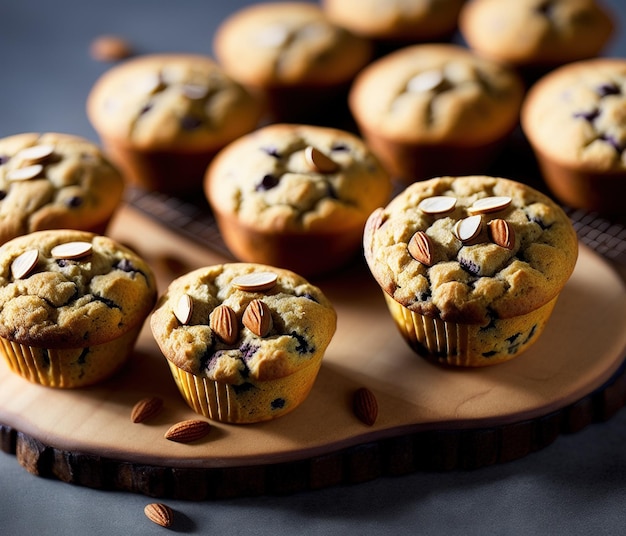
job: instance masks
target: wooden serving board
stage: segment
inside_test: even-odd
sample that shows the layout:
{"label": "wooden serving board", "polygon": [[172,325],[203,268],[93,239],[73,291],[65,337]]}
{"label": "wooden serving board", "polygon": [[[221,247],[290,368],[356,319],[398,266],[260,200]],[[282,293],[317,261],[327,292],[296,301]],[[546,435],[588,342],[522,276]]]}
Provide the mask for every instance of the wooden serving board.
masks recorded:
{"label": "wooden serving board", "polygon": [[[623,363],[626,353],[626,289],[620,275],[601,257],[582,244],[577,268],[561,295],[547,329],[531,349],[508,363],[481,369],[448,369],[428,362],[410,351],[390,319],[380,291],[361,260],[332,277],[315,281],[336,305],[339,325],[314,387],[306,401],[293,412],[272,422],[248,425],[214,423],[208,436],[187,445],[166,440],[163,433],[176,421],[199,417],[183,402],[146,324],[131,360],[119,374],[98,386],[75,390],[56,390],[34,385],[11,373],[4,362],[0,362],[0,446],[4,451],[16,454],[19,463],[32,473],[92,487],[133,491],[149,495],[197,500],[264,493],[282,493],[362,481],[384,474],[400,474],[422,469],[473,468],[518,458],[551,443],[560,433],[575,431],[594,421],[606,419],[623,406],[626,399],[626,380]],[[173,232],[128,207],[122,207],[110,231],[113,236],[134,248],[152,264],[162,292],[174,277],[201,266],[230,260]],[[367,427],[353,415],[351,403],[354,391],[364,385],[375,393],[380,409],[375,425]],[[132,424],[130,410],[141,397],[160,395],[165,402],[163,413],[146,423]]]}

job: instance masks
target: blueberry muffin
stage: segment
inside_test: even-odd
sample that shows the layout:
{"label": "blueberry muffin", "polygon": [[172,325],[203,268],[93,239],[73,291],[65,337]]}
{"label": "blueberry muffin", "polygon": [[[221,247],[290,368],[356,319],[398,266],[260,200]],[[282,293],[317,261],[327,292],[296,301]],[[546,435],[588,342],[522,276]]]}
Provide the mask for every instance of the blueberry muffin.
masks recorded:
{"label": "blueberry muffin", "polygon": [[57,388],[74,388],[94,384],[110,376],[121,367],[130,356],[137,337],[156,300],[155,279],[148,265],[135,253],[107,237],[76,230],[48,230],[17,237],[0,247],[0,352],[13,372],[34,383]]}
{"label": "blueberry muffin", "polygon": [[594,57],[600,54],[609,41],[614,31],[613,15],[601,1],[591,0],[470,0],[462,9],[459,22],[461,33],[470,48],[484,56],[514,66],[530,80],[553,68],[566,63]]}
{"label": "blueberry muffin", "polygon": [[265,2],[240,9],[221,23],[214,37],[213,46],[217,60],[233,78],[264,99],[269,109],[269,120],[273,122],[298,122],[337,125],[338,114],[348,115],[345,100],[348,87],[357,72],[370,60],[373,51],[370,41],[359,37],[331,23],[318,5],[302,2]]}
{"label": "blueberry muffin", "polygon": [[197,269],[174,280],[160,300],[151,318],[152,332],[169,365],[181,394],[193,410],[211,419],[232,423],[250,423],[274,419],[295,409],[307,396],[317,376],[323,357],[336,329],[336,312],[321,290],[293,272],[263,265],[244,263],[230,263]]}
{"label": "blueberry muffin", "polygon": [[498,154],[511,131],[517,126],[524,89],[520,78],[513,71],[494,62],[479,57],[463,47],[446,44],[424,44],[406,47],[381,58],[367,66],[357,77],[349,94],[349,105],[362,136],[394,177],[405,183],[441,175],[451,175],[484,172]]}
{"label": "blueberry muffin", "polygon": [[225,243],[237,259],[287,268],[307,277],[328,273],[345,265],[361,252],[362,234],[366,219],[372,211],[389,200],[391,184],[388,174],[360,138],[343,130],[309,125],[273,124],[258,130],[237,140],[221,151],[206,171],[205,191]]}
{"label": "blueberry muffin", "polygon": [[96,145],[80,137],[57,133],[22,133],[0,139],[0,245],[18,236],[41,230],[60,228],[71,228],[103,234],[122,199],[124,184],[123,176],[104,156]]}
{"label": "blueberry muffin", "polygon": [[626,101],[626,59],[599,58],[577,62],[558,68],[542,78],[531,89],[524,103],[522,113],[522,127],[536,155],[544,179],[554,195],[562,202],[573,207],[602,212],[608,215],[623,215],[626,196],[626,123],[625,119]]}
{"label": "blueberry muffin", "polygon": [[108,154],[124,171],[130,182],[145,189],[180,194],[201,190],[203,173],[214,154],[232,140],[256,128],[263,111],[262,104],[239,84],[233,80],[209,57],[191,54],[155,54],[135,57],[108,70],[97,80],[88,97],[87,106],[88,117],[101,139]]}
{"label": "blueberry muffin", "polygon": [[372,40],[380,51],[390,51],[391,49],[418,43],[449,40],[457,29],[458,16],[465,0],[322,0],[321,4],[325,14],[332,22],[362,37]]}
{"label": "blueberry muffin", "polygon": [[578,249],[576,233],[563,210],[547,196],[521,183],[502,178],[478,176],[436,178],[412,184],[386,206],[375,211],[370,218],[364,234],[365,256],[372,274],[381,287],[391,314],[404,338],[417,353],[436,362],[455,366],[478,367],[504,362],[519,355],[535,342],[543,331],[560,293],[574,270]]}

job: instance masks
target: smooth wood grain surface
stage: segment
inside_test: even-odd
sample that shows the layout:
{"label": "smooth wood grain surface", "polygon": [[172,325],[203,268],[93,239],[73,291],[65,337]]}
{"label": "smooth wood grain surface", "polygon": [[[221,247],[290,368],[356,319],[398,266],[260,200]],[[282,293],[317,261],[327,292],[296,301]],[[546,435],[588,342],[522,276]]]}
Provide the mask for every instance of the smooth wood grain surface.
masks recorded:
{"label": "smooth wood grain surface", "polygon": [[[305,403],[290,414],[268,423],[245,425],[214,424],[207,437],[188,445],[165,440],[164,432],[178,420],[198,417],[182,400],[146,324],[131,360],[119,374],[98,386],[71,391],[55,390],[31,384],[11,373],[4,362],[0,362],[0,449],[17,454],[18,461],[30,472],[85,486],[133,491],[149,495],[196,499],[286,492],[368,480],[383,474],[401,474],[421,469],[473,468],[519,458],[551,443],[560,433],[576,431],[593,421],[607,419],[625,404],[626,384],[621,367],[626,353],[626,289],[618,273],[601,257],[582,245],[578,265],[562,294],[544,334],[530,350],[510,362],[484,369],[451,369],[432,364],[413,353],[399,335],[388,314],[379,290],[360,259],[337,275],[315,281],[331,299],[338,311],[338,330],[328,350],[316,383]],[[156,270],[161,292],[175,276],[197,267],[231,260],[183,238],[128,207],[120,209],[110,233],[142,254]],[[351,401],[355,389],[365,386],[375,393],[380,411],[375,425],[367,427],[353,415]],[[133,424],[129,416],[136,401],[154,394],[166,400],[162,414],[147,423]]]}

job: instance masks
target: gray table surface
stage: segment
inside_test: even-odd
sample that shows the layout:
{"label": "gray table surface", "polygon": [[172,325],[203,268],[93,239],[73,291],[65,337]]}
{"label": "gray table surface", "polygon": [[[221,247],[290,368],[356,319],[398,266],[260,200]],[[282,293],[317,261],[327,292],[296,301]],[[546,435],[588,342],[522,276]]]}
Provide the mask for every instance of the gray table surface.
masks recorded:
{"label": "gray table surface", "polygon": [[[381,478],[371,482],[285,496],[271,496],[208,502],[165,501],[177,511],[178,522],[172,531],[191,534],[400,534],[404,533],[457,535],[480,534],[504,535],[521,534],[623,534],[626,530],[626,409],[607,422],[592,425],[575,434],[560,436],[551,446],[514,462],[475,470],[440,473],[422,472],[400,477]],[[0,0],[0,137],[26,131],[57,131],[71,133],[98,140],[85,115],[84,102],[91,85],[109,65],[91,60],[88,53],[89,42],[98,34],[113,33],[127,37],[139,52],[188,52],[211,53],[211,38],[220,20],[249,0],[111,0],[96,2],[89,0]],[[166,530],[148,522],[142,508],[153,499],[137,494],[94,490],[34,476],[25,471],[12,455],[0,452],[0,534],[7,536],[27,534],[52,535],[68,534],[119,535],[155,534]],[[621,30],[606,55],[626,57],[626,38]],[[626,22],[626,1],[609,0],[621,20]]]}

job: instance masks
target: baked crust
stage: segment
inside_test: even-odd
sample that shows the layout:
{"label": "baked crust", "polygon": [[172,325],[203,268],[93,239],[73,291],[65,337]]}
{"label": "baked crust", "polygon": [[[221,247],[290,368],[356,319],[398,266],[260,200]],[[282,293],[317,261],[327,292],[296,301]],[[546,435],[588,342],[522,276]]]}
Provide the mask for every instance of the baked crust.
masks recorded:
{"label": "baked crust", "polygon": [[[365,257],[374,277],[386,293],[403,306],[417,313],[456,323],[487,324],[494,318],[510,318],[527,313],[551,301],[562,289],[574,269],[578,250],[577,237],[571,223],[561,208],[545,195],[521,183],[502,178],[479,176],[438,178],[412,184],[388,205],[374,212],[368,221],[364,236]],[[471,214],[470,208],[476,200],[492,196],[511,198],[510,205],[496,212],[482,214],[482,229],[476,238],[466,243],[458,239],[454,229],[457,222]],[[410,254],[408,244],[417,231],[423,231],[430,239],[432,262],[428,265],[418,261]],[[427,214],[418,208],[420,201],[435,196],[453,196],[457,200],[453,210],[444,214]],[[514,233],[514,246],[510,249],[496,244],[490,234],[489,222],[495,219],[505,220]]]}
{"label": "baked crust", "polygon": [[[53,230],[38,232],[16,238],[0,247],[0,337],[25,345],[47,348],[69,348],[93,346],[115,339],[128,332],[144,321],[156,302],[156,283],[151,269],[142,259],[129,249],[107,237],[74,230]],[[76,241],[91,244],[91,254],[75,259],[56,258],[51,251],[55,246]],[[31,249],[37,249],[39,253],[38,262],[30,272],[18,279],[12,275],[12,266],[18,256]]]}

